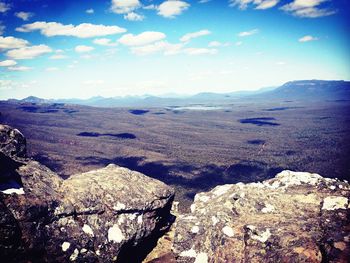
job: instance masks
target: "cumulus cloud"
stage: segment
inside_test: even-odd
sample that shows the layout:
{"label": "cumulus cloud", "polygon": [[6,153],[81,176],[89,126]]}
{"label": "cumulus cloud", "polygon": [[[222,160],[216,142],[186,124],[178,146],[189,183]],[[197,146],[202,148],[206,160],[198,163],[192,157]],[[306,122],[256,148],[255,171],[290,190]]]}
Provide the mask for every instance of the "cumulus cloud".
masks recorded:
{"label": "cumulus cloud", "polygon": [[[264,10],[267,9],[271,8],[275,6],[279,3],[279,0],[267,0],[263,1],[260,1],[255,8],[256,9]],[[256,2],[258,2],[257,0]]]}
{"label": "cumulus cloud", "polygon": [[238,6],[239,9],[244,10],[246,9],[251,5],[255,7],[255,9],[262,9],[260,10],[272,8],[278,4],[280,0],[229,0],[229,5],[233,7]]}
{"label": "cumulus cloud", "polygon": [[40,31],[40,33],[48,37],[57,36],[71,36],[81,38],[87,38],[103,36],[117,34],[126,32],[126,29],[122,28],[118,26],[111,26],[99,25],[87,23],[83,23],[76,26],[71,24],[67,25],[64,25],[60,23],[54,22],[42,22],[41,21],[23,25],[20,27],[16,28],[16,31],[21,32],[30,32],[38,30]]}
{"label": "cumulus cloud", "polygon": [[190,55],[199,55],[208,54],[213,55],[218,53],[218,50],[216,49],[200,48],[186,48],[188,49],[184,49],[184,53]]}
{"label": "cumulus cloud", "polygon": [[95,49],[94,48],[94,47],[83,45],[79,45],[75,47],[75,51],[79,53],[83,53],[90,52]]}
{"label": "cumulus cloud", "polygon": [[56,54],[51,56],[50,55],[49,59],[57,60],[69,58],[65,55],[61,54]]}
{"label": "cumulus cloud", "polygon": [[316,37],[314,37],[310,35],[307,35],[302,37],[297,41],[302,42],[304,42],[315,41],[319,39]]}
{"label": "cumulus cloud", "polygon": [[208,47],[225,47],[230,45],[231,44],[227,42],[225,43],[224,43],[217,41],[211,41],[210,43],[209,41]]}
{"label": "cumulus cloud", "polygon": [[112,42],[112,40],[107,38],[106,38],[101,38],[97,39],[94,39],[93,43],[98,45],[105,46],[115,46],[119,44],[115,42]]}
{"label": "cumulus cloud", "polygon": [[28,41],[23,39],[17,38],[10,36],[6,37],[0,36],[0,49],[12,49],[21,48],[26,46],[30,43]]}
{"label": "cumulus cloud", "polygon": [[5,61],[0,61],[0,67],[7,67],[16,65],[18,63],[14,60],[3,60]]}
{"label": "cumulus cloud", "polygon": [[53,52],[52,51],[52,49],[46,45],[41,44],[41,45],[32,46],[19,48],[17,49],[10,50],[6,52],[6,56],[7,56],[10,58],[18,60],[27,59],[32,59],[45,54]]}
{"label": "cumulus cloud", "polygon": [[8,67],[7,69],[11,71],[27,71],[32,69],[31,67],[21,66],[18,66],[14,67]]}
{"label": "cumulus cloud", "polygon": [[10,11],[10,5],[4,2],[0,2],[0,13],[4,13],[8,11],[9,9]]}
{"label": "cumulus cloud", "polygon": [[143,56],[144,55],[148,55],[156,53],[161,53],[165,55],[174,55],[180,53],[183,46],[183,44],[173,44],[166,41],[160,41],[155,43],[143,46],[133,47],[131,48],[131,52],[134,54]]}
{"label": "cumulus cloud", "polygon": [[196,32],[188,33],[181,37],[180,40],[182,42],[187,42],[194,38],[211,34],[211,32],[209,30],[205,29],[206,30],[201,30]]}
{"label": "cumulus cloud", "polygon": [[240,37],[245,37],[253,35],[258,33],[260,31],[257,29],[253,29],[253,30],[241,32],[237,35]]}
{"label": "cumulus cloud", "polygon": [[150,31],[146,31],[137,35],[129,34],[127,34],[123,35],[118,41],[120,43],[127,46],[140,46],[149,44],[163,39],[167,36],[165,34],[161,32]]}
{"label": "cumulus cloud", "polygon": [[34,13],[30,12],[16,12],[15,15],[18,19],[19,18],[23,20],[23,21],[27,21],[32,17],[34,16]]}
{"label": "cumulus cloud", "polygon": [[139,0],[112,0],[111,2],[111,6],[110,10],[115,13],[120,14],[124,14],[129,13],[141,7],[141,4]]}
{"label": "cumulus cloud", "polygon": [[88,14],[94,14],[94,9],[90,8],[92,9],[87,9],[85,12]]}
{"label": "cumulus cloud", "polygon": [[168,0],[159,5],[157,9],[158,11],[158,15],[162,16],[166,18],[173,18],[178,15],[179,15],[184,11],[188,9],[190,5],[186,2],[178,0]]}
{"label": "cumulus cloud", "polygon": [[295,16],[302,17],[314,18],[332,15],[336,13],[336,10],[332,10],[334,9],[319,7],[323,4],[330,1],[331,0],[294,0],[290,3],[282,6],[281,9]]}
{"label": "cumulus cloud", "polygon": [[129,12],[131,13],[126,13],[128,14],[124,15],[124,19],[131,21],[140,21],[144,20],[145,17],[142,15],[140,15],[134,12]]}

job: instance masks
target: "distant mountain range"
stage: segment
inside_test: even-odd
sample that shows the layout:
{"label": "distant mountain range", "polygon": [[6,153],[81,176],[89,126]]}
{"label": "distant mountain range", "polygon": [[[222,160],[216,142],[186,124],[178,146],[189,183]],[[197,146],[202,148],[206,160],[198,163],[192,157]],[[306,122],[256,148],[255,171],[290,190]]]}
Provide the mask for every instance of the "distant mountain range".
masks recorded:
{"label": "distant mountain range", "polygon": [[230,103],[236,100],[246,99],[251,101],[258,100],[306,100],[310,101],[331,100],[350,100],[350,81],[336,81],[314,80],[290,81],[279,87],[271,87],[265,88],[255,91],[241,91],[229,93],[211,93],[209,92],[201,93],[191,96],[170,95],[168,96],[137,96],[115,97],[107,98],[99,96],[86,99],[52,99],[48,100],[32,96],[19,100],[9,98],[8,102],[24,103],[49,104],[56,103],[73,104],[100,107],[125,107],[146,106],[150,107],[155,106],[179,106],[191,104],[221,104]]}

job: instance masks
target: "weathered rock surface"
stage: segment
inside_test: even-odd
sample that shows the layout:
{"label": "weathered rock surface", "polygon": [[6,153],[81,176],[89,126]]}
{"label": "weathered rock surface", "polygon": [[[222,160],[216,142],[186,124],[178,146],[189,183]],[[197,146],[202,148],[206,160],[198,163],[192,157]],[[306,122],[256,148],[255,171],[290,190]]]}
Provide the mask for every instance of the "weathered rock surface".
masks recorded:
{"label": "weathered rock surface", "polygon": [[1,152],[5,154],[6,156],[10,156],[15,158],[18,157],[25,157],[26,155],[26,140],[22,133],[16,129],[14,129],[9,126],[0,124],[0,144]]}
{"label": "weathered rock surface", "polygon": [[176,255],[178,262],[193,262],[197,263],[210,262],[348,262],[350,255],[350,212],[349,205],[350,187],[348,183],[322,177],[316,174],[283,171],[274,178],[260,183],[226,185],[218,186],[209,192],[196,194],[190,213],[181,215],[177,218],[173,250]]}
{"label": "weathered rock surface", "polygon": [[[7,137],[3,135],[5,143],[0,145],[0,159],[2,167],[6,167],[6,176],[0,173],[0,178],[5,178],[0,184],[8,186],[7,181],[16,180],[17,185],[11,183],[12,189],[0,189],[0,251],[1,261],[8,262],[109,262],[113,261],[126,262],[137,262],[156,239],[171,223],[170,209],[174,194],[173,190],[161,182],[139,173],[114,165],[110,165],[105,168],[72,176],[68,180],[63,180],[56,174],[44,166],[34,161],[23,159],[25,155],[25,148],[19,144],[26,142],[18,138],[19,132],[6,126],[0,126],[0,134],[11,134]],[[11,140],[5,138],[16,138]]]}

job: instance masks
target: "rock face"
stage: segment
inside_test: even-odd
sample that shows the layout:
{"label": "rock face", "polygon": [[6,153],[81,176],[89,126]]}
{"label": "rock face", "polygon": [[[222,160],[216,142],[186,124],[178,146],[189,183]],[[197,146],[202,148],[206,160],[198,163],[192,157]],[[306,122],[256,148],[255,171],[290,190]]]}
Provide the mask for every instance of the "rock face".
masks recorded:
{"label": "rock face", "polygon": [[1,185],[12,186],[8,189],[0,188],[0,249],[1,261],[8,262],[109,262],[113,261],[126,262],[135,262],[139,261],[159,235],[167,229],[172,221],[170,210],[174,194],[173,190],[159,181],[148,177],[142,174],[114,165],[109,165],[102,169],[71,176],[68,180],[63,180],[56,174],[44,166],[34,161],[22,158],[25,154],[25,139],[18,131],[6,126],[0,126],[1,141],[0,148],[0,159],[2,166],[8,168],[0,170]]}
{"label": "rock face", "polygon": [[177,219],[173,249],[178,262],[193,262],[197,263],[212,262],[348,262],[350,255],[350,212],[349,205],[350,187],[348,183],[337,180],[323,178],[317,174],[283,171],[274,178],[260,183],[226,185],[218,186],[209,192],[196,194],[190,213],[181,215]]}
{"label": "rock face", "polygon": [[16,129],[11,128],[10,126],[0,124],[0,144],[1,152],[8,156],[15,158],[18,157],[25,157],[26,155],[26,140],[22,133]]}

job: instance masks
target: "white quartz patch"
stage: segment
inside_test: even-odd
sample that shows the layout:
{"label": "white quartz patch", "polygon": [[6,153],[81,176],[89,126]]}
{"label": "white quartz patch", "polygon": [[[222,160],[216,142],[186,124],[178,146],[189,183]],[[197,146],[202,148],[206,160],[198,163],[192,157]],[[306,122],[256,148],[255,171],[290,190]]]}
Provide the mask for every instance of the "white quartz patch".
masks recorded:
{"label": "white quartz patch", "polygon": [[125,237],[124,236],[122,232],[117,224],[114,224],[108,231],[108,238],[109,242],[114,242],[119,243],[123,241]]}
{"label": "white quartz patch", "polygon": [[275,211],[275,207],[273,205],[269,204],[265,204],[265,205],[264,209],[263,207],[261,211],[264,213],[270,213]]}
{"label": "white quartz patch", "polygon": [[113,209],[116,210],[122,210],[126,208],[125,204],[118,202],[117,203],[117,204],[113,206]]}
{"label": "white quartz patch", "polygon": [[68,250],[70,247],[70,243],[68,242],[63,242],[61,246],[62,247],[62,251],[64,252]]}
{"label": "white quartz patch", "polygon": [[199,232],[199,227],[198,226],[194,226],[191,228],[191,232],[196,234],[197,233]]}
{"label": "white quartz patch", "polygon": [[348,198],[340,196],[328,196],[330,197],[326,197],[323,202],[322,210],[331,210],[342,209],[346,209],[350,206],[348,206],[349,201]]}
{"label": "white quartz patch", "polygon": [[191,257],[195,258],[197,255],[196,251],[192,248],[190,250],[182,251],[180,254],[181,257]]}
{"label": "white quartz patch", "polygon": [[85,224],[84,225],[82,229],[85,233],[91,236],[95,236],[94,235],[93,231],[89,225]]}
{"label": "white quartz patch", "polygon": [[229,226],[224,226],[222,230],[225,235],[229,237],[233,237],[234,236],[234,232],[232,228]]}
{"label": "white quartz patch", "polygon": [[79,254],[79,250],[77,249],[75,249],[73,253],[71,255],[69,259],[71,260],[69,261],[75,261],[77,258]]}
{"label": "white quartz patch", "polygon": [[26,193],[24,191],[23,188],[18,188],[20,189],[14,188],[10,188],[8,189],[0,191],[2,192],[2,193],[10,195],[11,194],[15,194],[22,195]]}
{"label": "white quartz patch", "polygon": [[197,255],[194,263],[207,263],[208,261],[208,255],[206,253],[202,252],[201,253],[197,253],[199,254]]}

